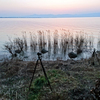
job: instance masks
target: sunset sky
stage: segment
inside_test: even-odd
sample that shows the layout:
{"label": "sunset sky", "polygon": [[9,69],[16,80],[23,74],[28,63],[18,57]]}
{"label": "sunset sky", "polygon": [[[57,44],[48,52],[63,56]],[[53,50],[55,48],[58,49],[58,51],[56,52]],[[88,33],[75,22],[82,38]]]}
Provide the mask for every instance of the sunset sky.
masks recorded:
{"label": "sunset sky", "polygon": [[29,16],[35,14],[80,14],[95,13],[100,13],[100,0],[0,0],[0,17],[4,17],[17,16]]}

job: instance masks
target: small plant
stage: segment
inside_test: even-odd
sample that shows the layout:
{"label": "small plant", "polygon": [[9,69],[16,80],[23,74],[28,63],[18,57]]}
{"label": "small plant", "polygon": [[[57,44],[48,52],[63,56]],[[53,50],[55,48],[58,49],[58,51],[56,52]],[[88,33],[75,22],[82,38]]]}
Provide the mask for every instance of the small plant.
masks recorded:
{"label": "small plant", "polygon": [[33,87],[31,87],[30,92],[30,94],[28,96],[28,100],[37,100],[39,96],[41,93],[41,89],[43,89],[43,86],[47,84],[47,80],[46,82],[45,77],[41,77],[37,79],[36,79],[33,85]]}
{"label": "small plant", "polygon": [[41,87],[42,88],[45,84],[46,86],[47,82],[45,78],[46,77],[41,77],[37,79],[36,78],[34,85],[36,87]]}

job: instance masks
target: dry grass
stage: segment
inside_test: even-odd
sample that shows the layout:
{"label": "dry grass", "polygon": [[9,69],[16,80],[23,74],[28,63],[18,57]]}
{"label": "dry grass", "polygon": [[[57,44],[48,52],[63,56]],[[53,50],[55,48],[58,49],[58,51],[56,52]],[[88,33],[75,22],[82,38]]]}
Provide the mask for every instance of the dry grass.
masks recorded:
{"label": "dry grass", "polygon": [[[13,61],[6,61],[2,63],[0,63],[0,98],[4,98],[7,100],[30,100],[58,100],[59,97],[60,99],[61,100],[76,100],[84,98],[84,100],[93,100],[92,97],[91,93],[90,95],[90,91],[95,85],[95,80],[99,78],[100,78],[100,71],[99,64],[95,59],[95,65],[92,65],[91,57],[91,59],[86,60],[88,59],[77,61],[73,61],[69,60],[65,61],[60,60],[56,61],[47,61],[49,62],[44,61],[43,64],[47,73],[47,75],[51,84],[53,91],[51,92],[48,85],[47,84],[46,80],[44,80],[45,78],[42,70],[40,64],[37,67],[37,68],[34,79],[32,84],[33,84],[31,88],[33,89],[34,87],[34,91],[32,91],[28,92],[28,89],[30,81],[35,64],[35,62],[31,62]],[[44,83],[38,83],[40,84],[39,86],[34,83],[38,82],[39,81]],[[91,98],[92,99],[87,99],[87,98]]]}

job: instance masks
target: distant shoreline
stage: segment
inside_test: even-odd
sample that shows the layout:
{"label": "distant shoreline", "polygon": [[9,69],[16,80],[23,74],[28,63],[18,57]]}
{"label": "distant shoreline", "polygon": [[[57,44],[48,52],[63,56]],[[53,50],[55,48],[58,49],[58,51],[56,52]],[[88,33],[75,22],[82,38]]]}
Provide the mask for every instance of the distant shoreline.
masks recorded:
{"label": "distant shoreline", "polygon": [[[86,18],[88,16],[84,17],[0,17],[1,18]],[[88,18],[91,17],[89,18],[94,18],[89,16]],[[99,17],[100,17],[100,16],[99,15]]]}
{"label": "distant shoreline", "polygon": [[14,16],[16,15],[11,15],[5,16],[1,15],[0,18],[75,18],[79,17],[77,18],[82,17],[100,17],[100,12],[98,13],[92,13],[78,14],[39,14],[25,15],[20,15],[20,16],[18,15]]}

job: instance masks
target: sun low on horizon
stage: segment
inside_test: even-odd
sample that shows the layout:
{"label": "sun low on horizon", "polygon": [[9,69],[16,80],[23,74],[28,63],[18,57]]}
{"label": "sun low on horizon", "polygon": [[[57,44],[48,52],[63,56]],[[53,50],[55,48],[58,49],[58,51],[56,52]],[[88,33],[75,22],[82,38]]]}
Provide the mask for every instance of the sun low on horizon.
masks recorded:
{"label": "sun low on horizon", "polygon": [[0,0],[0,17],[16,16],[26,16],[36,14],[77,14],[92,13],[100,13],[100,0]]}

